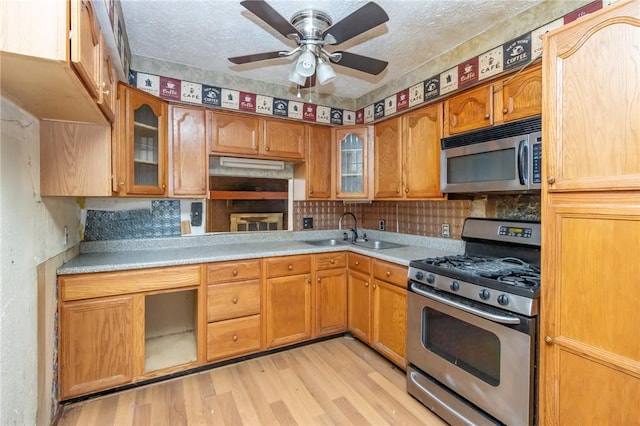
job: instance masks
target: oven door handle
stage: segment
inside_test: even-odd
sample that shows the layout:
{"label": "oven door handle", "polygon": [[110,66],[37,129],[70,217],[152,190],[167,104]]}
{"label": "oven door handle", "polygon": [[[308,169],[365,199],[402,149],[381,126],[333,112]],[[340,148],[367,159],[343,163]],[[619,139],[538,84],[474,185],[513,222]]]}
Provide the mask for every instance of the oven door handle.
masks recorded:
{"label": "oven door handle", "polygon": [[420,295],[447,305],[481,317],[496,322],[506,324],[519,324],[521,319],[511,316],[506,316],[490,313],[449,299],[438,295],[426,292],[418,288],[413,282],[411,285],[411,290]]}

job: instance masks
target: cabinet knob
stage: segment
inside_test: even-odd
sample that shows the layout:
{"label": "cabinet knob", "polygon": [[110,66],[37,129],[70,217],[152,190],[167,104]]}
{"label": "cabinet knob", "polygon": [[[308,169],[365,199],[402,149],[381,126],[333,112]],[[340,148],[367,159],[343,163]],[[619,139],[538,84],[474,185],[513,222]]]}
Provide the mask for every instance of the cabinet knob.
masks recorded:
{"label": "cabinet knob", "polygon": [[234,269],[232,272],[232,274],[234,277],[238,275],[238,271]]}
{"label": "cabinet knob", "polygon": [[161,185],[162,189],[166,189],[166,185],[164,184]]}
{"label": "cabinet knob", "polygon": [[357,259],[355,262],[356,267],[357,266],[359,265],[359,261]]}
{"label": "cabinet knob", "polygon": [[238,338],[237,335],[233,335],[232,340],[235,342],[237,342]]}
{"label": "cabinet knob", "polygon": [[373,287],[374,290],[375,288],[376,290],[377,286],[374,282]]}
{"label": "cabinet knob", "polygon": [[547,344],[552,344],[553,342],[553,338],[549,336],[545,336],[545,338],[544,339]]}
{"label": "cabinet knob", "polygon": [[369,283],[367,282],[365,282],[365,287],[368,287],[369,285]]}
{"label": "cabinet knob", "polygon": [[120,186],[124,186],[125,184],[125,182],[124,181],[120,181],[119,184]]}
{"label": "cabinet knob", "polygon": [[547,182],[548,184],[552,184],[555,183],[555,177],[551,176],[548,176],[547,178]]}
{"label": "cabinet knob", "polygon": [[386,271],[386,275],[388,278],[391,274],[391,272],[390,271]]}
{"label": "cabinet knob", "polygon": [[490,120],[490,114],[485,114],[484,118],[488,120],[489,118]]}
{"label": "cabinet knob", "polygon": [[331,259],[330,262],[331,264],[335,264],[335,260],[333,259]]}
{"label": "cabinet knob", "polygon": [[288,266],[288,270],[290,271],[294,268],[293,267],[290,263]]}
{"label": "cabinet knob", "polygon": [[307,280],[307,284],[311,284],[311,278],[308,278]]}
{"label": "cabinet knob", "polygon": [[405,190],[405,193],[409,193],[410,191],[409,187],[408,189],[407,187]]}
{"label": "cabinet knob", "polygon": [[235,304],[239,303],[238,302],[238,298],[237,297],[233,297],[232,299],[232,303]]}
{"label": "cabinet knob", "polygon": [[507,114],[508,113],[508,109],[506,108],[505,107],[502,111],[503,114]]}
{"label": "cabinet knob", "polygon": [[310,189],[309,194],[314,194],[314,193],[313,189]]}
{"label": "cabinet knob", "polygon": [[317,282],[320,283],[321,282],[321,278],[319,277],[317,277]]}
{"label": "cabinet knob", "polygon": [[265,151],[269,151],[270,150],[269,146],[266,146],[265,149]]}

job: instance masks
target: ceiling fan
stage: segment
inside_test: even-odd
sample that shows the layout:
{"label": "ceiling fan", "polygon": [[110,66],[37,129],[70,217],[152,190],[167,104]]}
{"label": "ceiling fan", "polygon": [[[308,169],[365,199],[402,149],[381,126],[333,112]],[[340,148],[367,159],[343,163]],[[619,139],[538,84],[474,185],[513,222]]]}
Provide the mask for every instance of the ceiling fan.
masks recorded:
{"label": "ceiling fan", "polygon": [[329,62],[377,76],[385,69],[389,62],[344,51],[336,51],[330,52],[325,49],[325,45],[339,45],[389,20],[388,16],[380,6],[373,2],[369,2],[335,24],[327,13],[313,9],[308,9],[298,12],[288,21],[266,2],[261,0],[246,0],[239,3],[281,34],[297,43],[297,47],[289,51],[274,51],[227,58],[234,64],[243,64],[300,54],[289,75],[289,80],[300,87],[313,87],[317,79],[320,84],[325,84],[333,80],[336,75]]}

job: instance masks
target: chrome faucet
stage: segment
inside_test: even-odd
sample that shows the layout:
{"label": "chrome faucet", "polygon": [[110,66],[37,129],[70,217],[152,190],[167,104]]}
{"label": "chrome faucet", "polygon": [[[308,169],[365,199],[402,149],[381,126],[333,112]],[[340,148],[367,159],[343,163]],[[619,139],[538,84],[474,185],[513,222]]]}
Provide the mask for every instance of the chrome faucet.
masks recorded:
{"label": "chrome faucet", "polygon": [[[352,217],[354,222],[354,226],[351,230],[352,233],[353,231],[353,236],[351,239],[352,242],[357,242],[358,240],[357,223],[357,219],[354,213],[350,212],[345,212],[340,216],[338,226],[339,224],[339,229],[342,230],[342,222],[344,217],[348,215]],[[347,240],[348,238],[347,233],[344,233],[344,239]]]}

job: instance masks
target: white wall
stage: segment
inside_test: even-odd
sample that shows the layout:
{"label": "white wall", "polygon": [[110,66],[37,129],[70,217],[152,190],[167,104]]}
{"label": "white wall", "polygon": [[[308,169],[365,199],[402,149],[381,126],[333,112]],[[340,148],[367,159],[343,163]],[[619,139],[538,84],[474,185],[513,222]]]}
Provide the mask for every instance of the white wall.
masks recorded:
{"label": "white wall", "polygon": [[[52,400],[38,400],[38,376],[44,374],[43,368],[51,368],[53,360],[48,360],[45,366],[38,364],[38,351],[46,348],[38,348],[38,318],[37,265],[78,244],[79,208],[74,198],[39,198],[39,121],[4,98],[0,98],[0,312],[0,425],[35,425],[39,409],[48,411]],[[64,226],[69,229],[69,242],[64,244]],[[53,324],[53,318],[46,318],[46,323]]]}

